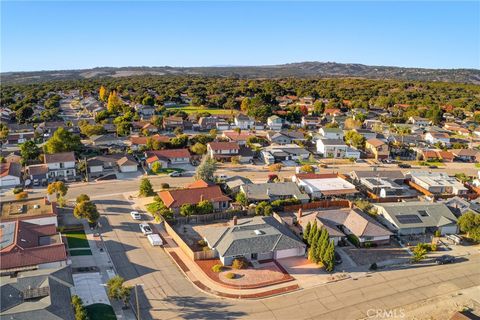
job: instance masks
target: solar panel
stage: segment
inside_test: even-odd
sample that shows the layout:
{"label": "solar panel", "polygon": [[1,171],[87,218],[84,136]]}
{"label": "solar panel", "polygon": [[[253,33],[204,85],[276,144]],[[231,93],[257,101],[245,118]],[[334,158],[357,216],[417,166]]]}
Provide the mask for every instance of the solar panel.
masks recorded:
{"label": "solar panel", "polygon": [[401,216],[397,216],[397,220],[401,223],[403,224],[407,224],[422,223],[422,220],[416,215],[399,215]]}

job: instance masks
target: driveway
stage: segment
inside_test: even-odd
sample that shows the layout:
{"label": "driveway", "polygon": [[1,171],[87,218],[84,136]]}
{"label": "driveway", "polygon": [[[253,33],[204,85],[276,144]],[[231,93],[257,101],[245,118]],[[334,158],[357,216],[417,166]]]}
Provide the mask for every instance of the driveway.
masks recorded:
{"label": "driveway", "polygon": [[96,272],[97,273],[84,273],[72,274],[73,278],[75,287],[75,294],[79,296],[83,301],[85,305],[100,303],[110,305],[110,302],[106,293],[100,273]]}
{"label": "driveway", "polygon": [[316,264],[312,263],[302,256],[303,257],[294,257],[279,259],[277,261],[288,273],[298,281],[298,285],[303,288],[312,287],[324,283],[328,281],[329,274],[321,268]]}

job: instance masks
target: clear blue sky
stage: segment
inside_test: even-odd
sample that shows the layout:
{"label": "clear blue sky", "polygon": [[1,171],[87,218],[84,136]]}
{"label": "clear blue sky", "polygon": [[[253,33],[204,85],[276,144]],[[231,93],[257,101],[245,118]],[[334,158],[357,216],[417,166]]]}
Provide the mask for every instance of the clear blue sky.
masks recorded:
{"label": "clear blue sky", "polygon": [[364,2],[132,2],[59,2],[1,2],[1,71],[22,71],[88,68],[102,66],[165,66],[263,65],[307,61],[315,61],[436,68],[480,68],[480,2],[394,2],[390,1]]}

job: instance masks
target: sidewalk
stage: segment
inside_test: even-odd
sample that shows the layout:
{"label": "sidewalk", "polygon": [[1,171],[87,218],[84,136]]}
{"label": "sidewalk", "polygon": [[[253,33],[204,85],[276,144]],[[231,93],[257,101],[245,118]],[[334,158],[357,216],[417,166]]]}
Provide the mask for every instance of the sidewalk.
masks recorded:
{"label": "sidewalk", "polygon": [[[94,232],[89,227],[87,222],[83,221],[85,233],[90,246],[92,252],[92,256],[96,266],[99,268],[99,272],[101,277],[101,283],[97,284],[102,287],[106,292],[106,287],[105,285],[108,280],[116,274],[115,268],[112,262],[105,246],[101,237],[94,237]],[[116,315],[117,319],[135,320],[136,318],[131,308],[126,310],[122,309],[123,303],[116,301],[110,301],[110,303],[113,308]]]}

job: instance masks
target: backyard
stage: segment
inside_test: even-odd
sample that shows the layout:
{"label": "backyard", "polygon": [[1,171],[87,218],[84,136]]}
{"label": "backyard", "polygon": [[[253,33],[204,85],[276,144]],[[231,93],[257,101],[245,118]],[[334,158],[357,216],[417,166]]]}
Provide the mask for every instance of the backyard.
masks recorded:
{"label": "backyard", "polygon": [[70,256],[77,256],[92,255],[89,244],[84,231],[82,230],[76,231],[68,231],[63,233],[67,239],[68,249]]}

